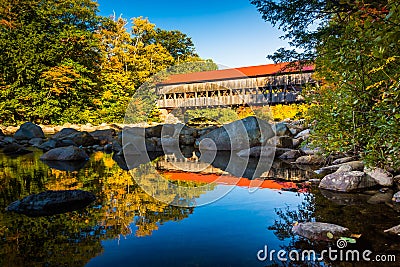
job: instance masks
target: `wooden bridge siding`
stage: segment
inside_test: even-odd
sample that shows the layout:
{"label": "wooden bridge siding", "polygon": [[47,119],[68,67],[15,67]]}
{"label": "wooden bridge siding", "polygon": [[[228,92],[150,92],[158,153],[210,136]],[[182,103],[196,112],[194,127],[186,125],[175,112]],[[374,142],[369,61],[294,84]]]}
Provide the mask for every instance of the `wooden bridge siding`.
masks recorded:
{"label": "wooden bridge siding", "polygon": [[[311,77],[312,73],[301,73],[296,74],[289,74],[277,76],[273,76],[250,78],[235,79],[219,81],[193,83],[189,84],[169,85],[165,85],[157,87],[157,94],[162,98],[157,101],[157,105],[161,108],[188,107],[199,107],[218,106],[241,105],[245,104],[256,105],[261,105],[283,103],[292,103],[297,102],[297,97],[300,93],[292,89],[296,86],[301,86],[305,84],[314,82]],[[229,93],[225,96],[221,96],[221,92]],[[209,95],[205,97],[201,97],[202,94]]]}
{"label": "wooden bridge siding", "polygon": [[282,103],[292,103],[296,102],[296,98],[300,94],[291,92],[285,93],[262,94],[233,96],[205,97],[190,98],[170,99],[162,99],[157,101],[157,105],[162,108],[185,107],[196,107],[219,106],[242,105],[244,104],[255,105],[264,105]]}

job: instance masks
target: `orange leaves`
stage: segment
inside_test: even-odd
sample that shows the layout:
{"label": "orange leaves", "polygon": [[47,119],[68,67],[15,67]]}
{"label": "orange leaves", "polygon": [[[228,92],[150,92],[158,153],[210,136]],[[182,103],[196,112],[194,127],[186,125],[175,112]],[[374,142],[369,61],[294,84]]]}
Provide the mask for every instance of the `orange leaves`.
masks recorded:
{"label": "orange leaves", "polygon": [[44,78],[46,84],[45,88],[51,93],[58,95],[65,94],[69,91],[74,90],[74,86],[76,82],[76,80],[80,78],[80,74],[75,71],[73,67],[69,66],[62,65],[60,66],[56,66],[49,69],[49,70],[42,73],[42,78]]}

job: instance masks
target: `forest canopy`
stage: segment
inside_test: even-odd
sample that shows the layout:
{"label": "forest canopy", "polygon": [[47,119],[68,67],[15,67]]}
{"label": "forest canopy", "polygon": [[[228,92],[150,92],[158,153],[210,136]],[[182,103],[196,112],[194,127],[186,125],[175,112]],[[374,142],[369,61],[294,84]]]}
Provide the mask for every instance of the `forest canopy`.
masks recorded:
{"label": "forest canopy", "polygon": [[[98,4],[91,0],[1,0],[0,8],[0,124],[16,124],[26,121],[47,124],[59,124],[65,122],[83,123],[122,122],[127,106],[136,90],[154,74],[178,63],[192,62],[201,60],[196,53],[194,45],[190,37],[177,30],[168,31],[158,28],[146,18],[140,17],[131,19],[131,29],[127,29],[129,24],[127,19],[115,16],[103,17],[98,14]],[[216,69],[216,64],[206,64],[209,68]]]}

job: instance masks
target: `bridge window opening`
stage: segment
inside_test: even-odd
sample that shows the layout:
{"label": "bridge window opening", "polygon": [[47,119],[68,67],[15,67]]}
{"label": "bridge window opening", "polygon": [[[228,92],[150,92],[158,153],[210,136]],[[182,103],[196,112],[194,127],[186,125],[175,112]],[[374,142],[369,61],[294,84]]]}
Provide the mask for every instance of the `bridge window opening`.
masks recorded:
{"label": "bridge window opening", "polygon": [[229,96],[229,91],[225,90],[222,90],[220,94],[222,96]]}
{"label": "bridge window opening", "polygon": [[203,91],[202,91],[198,93],[198,97],[206,97],[207,96],[207,92]]}
{"label": "bridge window opening", "polygon": [[216,97],[216,92],[214,91],[208,91],[208,96],[211,97]]}
{"label": "bridge window opening", "polygon": [[186,94],[187,98],[195,98],[195,93],[188,93]]}
{"label": "bridge window opening", "polygon": [[178,93],[177,96],[178,99],[183,99],[184,98],[184,94],[182,93]]}
{"label": "bridge window opening", "polygon": [[169,99],[174,99],[173,94],[166,94],[166,98]]}

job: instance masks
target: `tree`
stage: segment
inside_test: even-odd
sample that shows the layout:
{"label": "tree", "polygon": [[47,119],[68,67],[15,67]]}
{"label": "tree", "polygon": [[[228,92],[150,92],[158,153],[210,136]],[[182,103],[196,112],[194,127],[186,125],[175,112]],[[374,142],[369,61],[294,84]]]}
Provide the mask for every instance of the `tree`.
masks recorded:
{"label": "tree", "polygon": [[300,60],[315,60],[316,78],[322,81],[322,85],[313,89],[310,100],[316,104],[310,109],[312,117],[317,120],[313,137],[314,144],[323,147],[326,152],[338,151],[359,153],[369,165],[400,167],[399,155],[400,145],[398,141],[400,116],[398,112],[400,71],[399,62],[400,2],[391,0],[385,1],[315,1],[307,2],[287,0],[277,4],[272,1],[252,1],[270,22],[275,19],[274,23],[287,31],[285,38],[289,38],[295,47],[304,49],[305,53],[281,50],[270,58],[277,60],[295,59]]}
{"label": "tree", "polygon": [[[97,4],[89,0],[75,0],[61,1],[49,0],[45,1],[33,0],[20,0],[16,1],[5,0],[1,2],[0,15],[0,64],[1,82],[0,109],[2,116],[0,123],[9,122],[18,122],[24,120],[50,122],[57,122],[62,120],[62,114],[75,113],[87,107],[89,103],[84,101],[90,97],[81,97],[82,95],[96,93],[92,90],[88,90],[88,86],[92,87],[96,82],[96,75],[99,60],[99,56],[96,49],[97,43],[94,33],[99,23],[99,18],[96,14],[97,10]],[[65,80],[59,78],[65,75]],[[73,86],[74,90],[68,90]]]}

